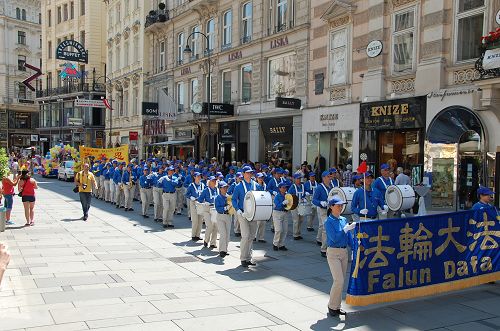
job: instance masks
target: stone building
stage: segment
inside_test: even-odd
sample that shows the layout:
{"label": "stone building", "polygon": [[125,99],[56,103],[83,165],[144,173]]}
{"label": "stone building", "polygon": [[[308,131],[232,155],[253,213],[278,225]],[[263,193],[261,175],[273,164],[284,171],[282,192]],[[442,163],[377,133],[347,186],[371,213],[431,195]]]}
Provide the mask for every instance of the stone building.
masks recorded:
{"label": "stone building", "polygon": [[410,170],[413,184],[424,183],[431,187],[430,208],[446,210],[468,209],[477,198],[474,190],[480,185],[498,188],[498,154],[500,143],[500,111],[494,101],[498,96],[498,83],[493,79],[484,79],[474,67],[481,54],[481,37],[499,26],[500,1],[470,0],[371,0],[367,1],[343,0],[311,0],[310,52],[308,102],[303,114],[303,154],[310,163],[324,157],[326,167],[342,164],[352,164],[354,170],[359,163],[361,154],[367,154],[369,167],[377,173],[381,163],[390,163]]}
{"label": "stone building", "polygon": [[[10,151],[18,151],[23,148],[38,146],[38,137],[36,129],[38,125],[38,115],[37,108],[34,102],[35,93],[25,86],[22,82],[36,72],[24,66],[28,64],[35,67],[40,67],[42,52],[41,46],[40,1],[30,0],[1,0],[0,5],[0,105],[0,146]],[[31,85],[37,86],[34,80]]]}

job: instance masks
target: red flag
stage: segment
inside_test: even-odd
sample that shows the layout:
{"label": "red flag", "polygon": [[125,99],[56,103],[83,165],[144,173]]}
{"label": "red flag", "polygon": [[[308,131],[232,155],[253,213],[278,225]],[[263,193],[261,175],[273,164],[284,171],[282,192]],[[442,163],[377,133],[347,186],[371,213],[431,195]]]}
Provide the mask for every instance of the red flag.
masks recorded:
{"label": "red flag", "polygon": [[357,173],[366,173],[368,169],[367,170],[367,165],[366,161],[363,161],[359,166],[357,169]]}
{"label": "red flag", "polygon": [[107,99],[103,99],[103,104],[104,102],[105,107],[111,111],[112,111],[111,105],[110,104]]}

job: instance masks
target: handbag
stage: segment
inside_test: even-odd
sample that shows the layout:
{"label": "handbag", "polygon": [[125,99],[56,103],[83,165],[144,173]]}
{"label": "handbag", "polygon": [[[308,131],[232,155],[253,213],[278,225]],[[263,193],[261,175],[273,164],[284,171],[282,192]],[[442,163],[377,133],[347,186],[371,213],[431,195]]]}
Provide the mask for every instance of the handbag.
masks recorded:
{"label": "handbag", "polygon": [[76,186],[73,188],[73,192],[75,193],[79,193],[79,189],[78,186]]}

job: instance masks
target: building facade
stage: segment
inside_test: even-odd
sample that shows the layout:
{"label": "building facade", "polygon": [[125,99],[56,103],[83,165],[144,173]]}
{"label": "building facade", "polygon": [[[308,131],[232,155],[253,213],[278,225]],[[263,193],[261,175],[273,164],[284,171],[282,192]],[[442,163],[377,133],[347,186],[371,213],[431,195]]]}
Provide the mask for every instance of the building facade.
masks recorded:
{"label": "building facade", "polygon": [[[42,29],[42,67],[43,77],[40,81],[37,93],[40,121],[39,129],[42,149],[44,153],[53,145],[59,143],[69,144],[76,147],[83,145],[95,147],[101,147],[105,144],[104,140],[105,118],[106,113],[102,100],[105,96],[106,35],[105,31],[106,13],[105,2],[98,0],[41,0]],[[86,103],[78,103],[78,100],[91,100]],[[65,57],[71,53],[73,58]]]}
{"label": "building facade", "polygon": [[113,102],[113,110],[107,118],[106,125],[107,141],[114,146],[128,144],[131,157],[143,156],[143,119],[142,112],[144,65],[144,58],[148,53],[148,47],[144,47],[144,30],[146,14],[149,10],[149,1],[131,0],[109,0],[107,4],[106,38],[107,42],[107,68],[108,98]]}
{"label": "building facade", "polygon": [[431,187],[430,208],[444,210],[469,209],[477,199],[475,192],[479,185],[498,188],[498,162],[500,113],[494,101],[499,89],[492,79],[484,79],[474,67],[480,55],[481,37],[499,26],[494,17],[500,9],[500,1],[432,0],[403,0],[337,1],[312,0],[310,38],[309,103],[304,111],[303,152],[309,162],[320,160],[327,166],[350,163],[356,169],[361,154],[366,154],[369,167],[377,173],[380,163],[389,163],[394,167],[399,166],[411,171],[413,184],[423,183]]}
{"label": "building facade", "polygon": [[[208,157],[215,156],[221,161],[243,160],[287,162],[300,165],[302,157],[302,105],[307,102],[307,79],[310,2],[301,0],[274,0],[228,1],[195,0],[191,1],[166,1],[166,7],[150,13],[152,18],[146,29],[146,46],[153,50],[149,56],[147,70],[149,74],[145,81],[145,95],[153,102],[158,102],[160,110],[165,112],[164,118],[152,119],[151,124],[160,129],[152,131],[148,141],[152,144],[151,151],[157,151],[160,146],[168,146],[167,150],[178,157]],[[276,98],[295,99],[293,108],[285,108],[277,103]],[[207,102],[210,102],[210,125],[207,110]],[[169,107],[171,99],[177,107]],[[187,44],[191,53],[184,52]]]}
{"label": "building facade", "polygon": [[[0,85],[0,140],[0,146],[10,151],[18,151],[23,148],[38,146],[38,135],[36,129],[38,125],[38,114],[35,102],[35,93],[25,86],[22,82],[35,73],[30,69],[25,67],[25,63],[39,68],[42,56],[41,37],[40,12],[40,1],[30,0],[13,1],[9,0],[2,0],[0,4]],[[33,81],[34,89],[37,83]]]}

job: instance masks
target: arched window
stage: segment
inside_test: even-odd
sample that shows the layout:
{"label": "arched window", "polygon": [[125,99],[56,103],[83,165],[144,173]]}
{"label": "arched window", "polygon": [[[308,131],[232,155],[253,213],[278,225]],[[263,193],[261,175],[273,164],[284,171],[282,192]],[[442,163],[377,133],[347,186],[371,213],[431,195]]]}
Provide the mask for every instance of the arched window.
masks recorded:
{"label": "arched window", "polygon": [[16,19],[19,19],[20,21],[21,17],[21,12],[20,8],[16,8]]}
{"label": "arched window", "polygon": [[26,21],[26,10],[24,9],[22,9],[22,20]]}

